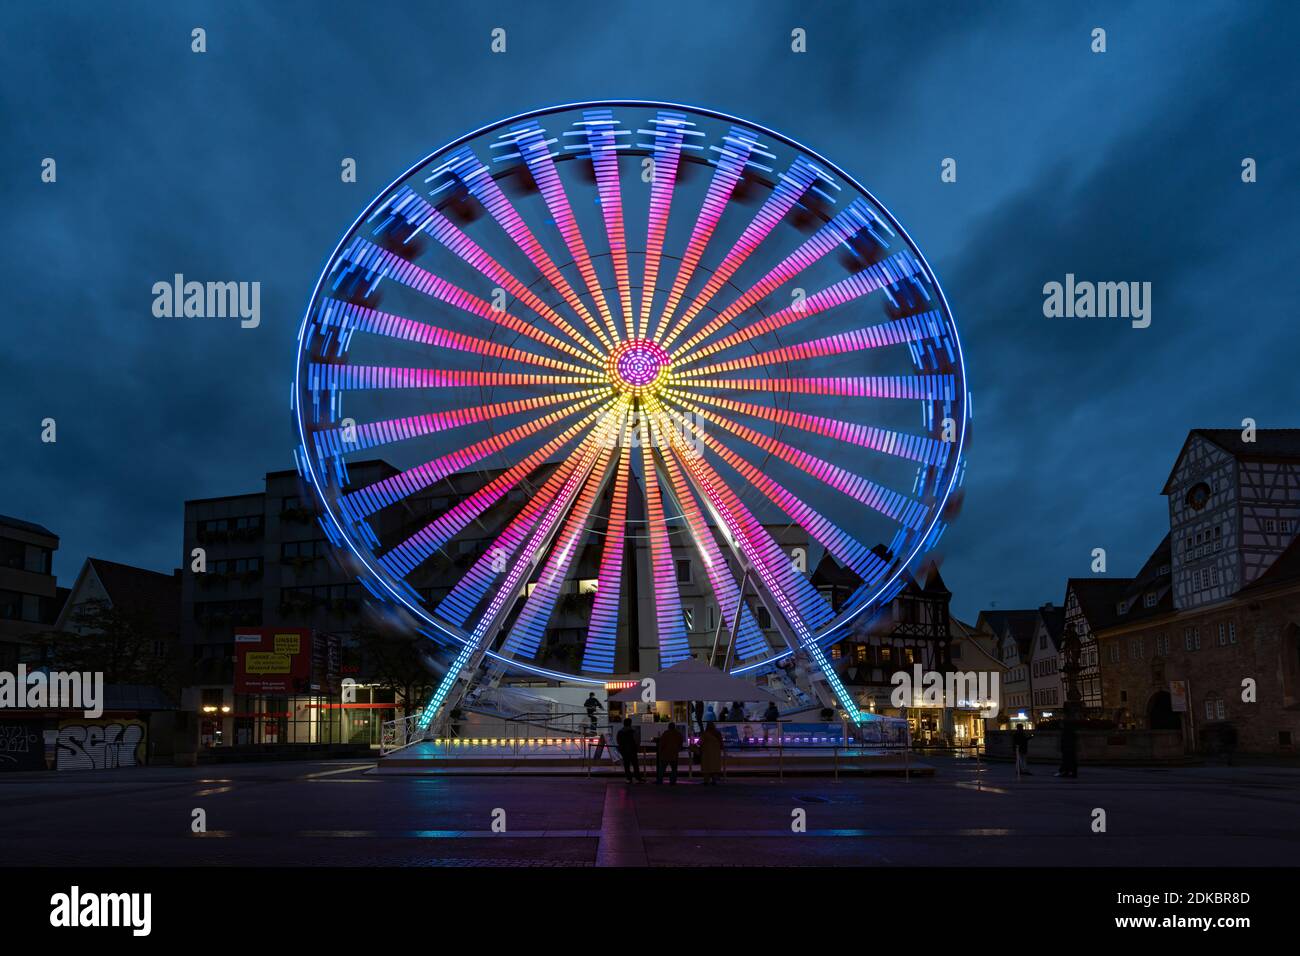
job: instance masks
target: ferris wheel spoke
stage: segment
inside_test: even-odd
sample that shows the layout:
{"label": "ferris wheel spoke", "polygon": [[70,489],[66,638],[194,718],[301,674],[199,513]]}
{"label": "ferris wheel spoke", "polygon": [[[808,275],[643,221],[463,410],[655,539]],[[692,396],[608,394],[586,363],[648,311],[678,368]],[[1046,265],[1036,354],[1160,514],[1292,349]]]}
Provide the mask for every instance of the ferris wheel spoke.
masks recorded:
{"label": "ferris wheel spoke", "polygon": [[[551,146],[557,141],[547,138],[546,131],[533,120],[502,133],[500,147],[513,146],[518,152],[497,157],[497,161],[517,157],[523,160],[535,181],[606,328],[615,343],[620,339],[588,251],[554,162]],[[617,161],[615,156],[615,175],[617,172]]]}
{"label": "ferris wheel spoke", "polygon": [[719,525],[725,529],[732,546],[740,549],[746,561],[778,606],[769,610],[780,614],[795,630],[800,642],[834,615],[828,603],[794,567],[772,536],[743,504],[727,484],[703,458],[686,447],[674,422],[661,405],[652,405],[652,411],[689,479]]}
{"label": "ferris wheel spoke", "polygon": [[718,154],[713,176],[693,227],[689,241],[652,337],[657,341],[677,307],[745,168],[751,161],[752,154],[756,151],[762,152],[755,133],[734,125],[723,139],[723,145],[709,147]]}
{"label": "ferris wheel spoke", "polygon": [[471,568],[439,603],[436,609],[438,614],[454,624],[463,625],[487,593],[494,579],[498,579],[504,568],[504,562],[514,557],[546,507],[554,501],[564,484],[596,439],[590,435],[575,447],[571,455],[561,462],[536,492],[530,495],[524,507],[497,535]]}
{"label": "ferris wheel spoke", "polygon": [[[684,342],[678,351],[685,354],[726,326],[773,291],[821,259],[832,250],[844,243],[852,241],[855,236],[864,235],[884,248],[887,244],[876,229],[877,225],[889,230],[861,199],[855,199],[755,284],[746,290],[708,323]],[[663,344],[665,348],[670,347],[676,336],[685,332],[685,324]]]}
{"label": "ferris wheel spoke", "polygon": [[621,603],[626,534],[630,455],[626,453],[618,455],[617,471],[606,528],[606,536],[597,576],[597,589],[589,620],[582,664],[583,669],[599,673],[609,673],[614,671],[619,613]]}
{"label": "ferris wheel spoke", "polygon": [[[533,365],[589,376],[594,375],[599,367],[589,359],[582,365],[544,356],[474,336],[445,329],[401,316],[327,298],[322,307],[321,328],[337,330],[339,337],[344,340],[355,331],[478,355],[482,357]],[[564,344],[557,339],[544,343],[554,348]]]}
{"label": "ferris wheel spoke", "polygon": [[701,433],[698,440],[732,468],[743,478],[751,483],[778,508],[823,545],[841,564],[850,568],[867,584],[874,582],[887,566],[883,559],[790,491],[708,433]]}
{"label": "ferris wheel spoke", "polygon": [[923,341],[941,341],[945,333],[940,315],[936,312],[928,312],[804,342],[776,348],[679,372],[683,379],[750,368],[759,368]]}
{"label": "ferris wheel spoke", "polygon": [[818,189],[818,181],[834,189],[840,188],[824,172],[804,157],[796,158],[785,173],[780,175],[777,185],[690,304],[675,322],[666,325],[666,334],[661,343],[667,349],[680,333],[689,327],[690,323],[806,193],[810,189]]}
{"label": "ferris wheel spoke", "polygon": [[581,349],[550,334],[530,323],[477,297],[434,274],[359,237],[344,254],[353,265],[377,277],[374,281],[387,277],[437,300],[590,363],[593,358]]}
{"label": "ferris wheel spoke", "polygon": [[671,449],[661,449],[661,456],[672,492],[684,517],[718,604],[722,626],[730,630],[739,613],[739,626],[736,630],[736,655],[744,661],[770,652],[770,648],[748,605],[744,603],[738,586],[695,497]]}
{"label": "ferris wheel spoke", "polygon": [[651,184],[647,225],[647,243],[644,264],[640,318],[636,338],[644,340],[647,336],[650,313],[662,258],[665,235],[676,183],[679,164],[684,149],[698,149],[700,145],[687,142],[685,137],[702,138],[704,134],[690,128],[695,126],[683,114],[667,111],[659,111],[655,119],[648,122],[653,129],[637,130],[641,134],[652,138],[652,143],[640,145],[652,151]]}
{"label": "ferris wheel spoke", "polygon": [[410,214],[416,223],[415,232],[426,231],[465,262],[473,267],[490,282],[503,289],[584,349],[589,358],[599,361],[600,349],[578,329],[561,316],[440,212],[409,187],[403,186],[390,205],[395,213]]}
{"label": "ferris wheel spoke", "polygon": [[641,416],[637,424],[642,453],[643,480],[646,509],[646,527],[650,548],[651,571],[661,666],[669,666],[691,657],[690,649],[665,516],[661,490],[649,433],[645,417]]}
{"label": "ferris wheel spoke", "polygon": [[519,400],[357,424],[353,428],[333,427],[319,429],[311,434],[318,458],[322,459],[421,437],[464,426],[486,422],[556,405],[572,404],[594,395],[596,390],[583,390]]}
{"label": "ferris wheel spoke", "polygon": [[598,195],[623,316],[626,338],[631,339],[635,334],[635,327],[622,202],[619,165],[619,150],[628,144],[619,142],[618,137],[627,135],[629,131],[620,129],[610,109],[585,111],[579,125],[584,127],[583,131],[566,133],[566,136],[585,137],[585,145],[596,175]]}
{"label": "ferris wheel spoke", "polygon": [[819,457],[801,450],[732,420],[717,415],[690,401],[679,399],[676,403],[699,418],[719,426],[721,433],[741,439],[815,478],[861,503],[910,529],[920,528],[928,512],[927,507],[913,498],[841,468]]}
{"label": "ferris wheel spoke", "polygon": [[612,347],[612,343],[556,265],[493,178],[489,170],[467,146],[454,151],[448,160],[425,179],[426,183],[445,176],[453,178],[434,191],[449,187],[458,180],[469,192],[488,212],[597,338],[605,349]]}
{"label": "ferris wheel spoke", "polygon": [[[697,395],[696,400],[706,405],[743,415],[761,419],[855,445],[888,455],[939,467],[946,463],[952,444],[925,436],[909,434],[890,429],[864,425],[828,417],[808,414],[783,408],[735,401],[712,395]],[[679,390],[669,388],[664,393],[669,400],[679,403],[686,398]]]}
{"label": "ferris wheel spoke", "polygon": [[[910,252],[904,250],[887,259],[760,319],[712,344],[702,346],[691,353],[685,365],[697,364],[709,355],[737,346],[754,338],[777,330],[880,290],[898,286],[920,271],[920,265]],[[877,334],[887,338],[900,333],[887,331],[894,325],[906,326],[909,337],[915,334],[906,319],[900,319],[870,328],[881,330]]]}
{"label": "ferris wheel spoke", "polygon": [[799,378],[692,379],[682,383],[688,388],[728,391],[756,391],[775,393],[833,395],[906,400],[951,401],[955,398],[955,385],[953,376],[945,374],[921,374],[917,375]]}
{"label": "ferris wheel spoke", "polygon": [[527,599],[503,646],[503,651],[532,658],[537,657],[542,637],[564,585],[570,568],[581,551],[583,541],[592,524],[595,505],[605,489],[612,472],[611,460],[616,448],[608,442],[603,448],[560,532],[556,539],[537,582]]}
{"label": "ferris wheel spoke", "polygon": [[558,453],[594,422],[602,413],[598,410],[559,433],[556,437],[440,516],[380,557],[380,564],[399,577],[406,577],[472,521],[478,518],[508,492],[526,479],[552,456]]}
{"label": "ferris wheel spoke", "polygon": [[549,387],[569,385],[597,385],[600,379],[589,376],[491,372],[475,370],[448,370],[421,368],[314,363],[307,365],[309,387],[316,390],[344,391],[377,389],[489,387]]}
{"label": "ferris wheel spoke", "polygon": [[[471,635],[471,642],[480,645],[489,640],[504,621],[517,599],[530,573],[550,545],[562,518],[570,512],[582,486],[589,476],[602,452],[607,454],[611,443],[606,440],[610,430],[608,423],[614,416],[610,416],[596,437],[594,444],[587,448],[580,463],[568,475],[556,497],[544,505],[544,512],[529,535],[514,563],[506,572],[501,584],[492,596]],[[620,402],[616,414],[618,422],[623,420],[627,404]]]}
{"label": "ferris wheel spoke", "polygon": [[493,453],[502,452],[513,445],[559,423],[599,400],[595,398],[581,402],[574,406],[541,416],[534,420],[394,475],[339,497],[340,510],[350,519],[359,520],[420,491],[449,474],[462,470]]}

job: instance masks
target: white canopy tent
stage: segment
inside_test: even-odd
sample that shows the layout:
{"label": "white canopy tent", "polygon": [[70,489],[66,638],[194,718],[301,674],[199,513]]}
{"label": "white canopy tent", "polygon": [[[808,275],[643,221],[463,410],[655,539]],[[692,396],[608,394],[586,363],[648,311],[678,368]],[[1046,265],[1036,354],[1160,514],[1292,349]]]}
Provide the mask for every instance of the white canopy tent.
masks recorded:
{"label": "white canopy tent", "polygon": [[720,701],[761,702],[774,701],[780,704],[782,699],[748,680],[732,677],[703,661],[690,659],[642,677],[636,685],[610,695],[609,701],[631,702],[640,701],[646,679],[654,680],[654,699],[664,701]]}

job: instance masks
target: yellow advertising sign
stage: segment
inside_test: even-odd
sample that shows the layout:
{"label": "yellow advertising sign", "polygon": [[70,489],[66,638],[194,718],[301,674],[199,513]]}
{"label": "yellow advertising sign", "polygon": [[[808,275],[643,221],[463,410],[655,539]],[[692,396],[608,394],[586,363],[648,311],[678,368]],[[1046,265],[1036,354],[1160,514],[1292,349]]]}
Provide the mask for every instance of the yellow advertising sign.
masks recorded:
{"label": "yellow advertising sign", "polygon": [[274,649],[276,654],[280,654],[291,655],[299,653],[301,649],[301,635],[294,633],[282,633],[274,635]]}
{"label": "yellow advertising sign", "polygon": [[249,674],[287,674],[291,672],[292,658],[290,654],[273,652],[250,652],[245,655],[245,672]]}

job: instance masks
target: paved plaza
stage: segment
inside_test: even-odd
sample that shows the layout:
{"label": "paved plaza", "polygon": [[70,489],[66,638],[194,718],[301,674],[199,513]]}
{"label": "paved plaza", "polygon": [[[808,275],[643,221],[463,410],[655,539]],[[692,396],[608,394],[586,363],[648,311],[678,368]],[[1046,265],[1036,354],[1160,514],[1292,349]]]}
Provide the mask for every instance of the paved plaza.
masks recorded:
{"label": "paved plaza", "polygon": [[[1276,767],[1147,769],[1086,768],[1078,780],[1055,779],[1046,769],[1018,781],[1011,766],[932,757],[932,778],[736,778],[714,788],[683,780],[676,786],[632,785],[606,778],[378,776],[365,761],[296,762],[189,769],[151,768],[91,772],[8,774],[0,778],[6,865],[475,865],[521,866],[876,865],[1292,865],[1300,856],[1300,770]],[[196,808],[205,812],[207,833],[191,832]],[[1106,812],[1106,833],[1091,829],[1097,807]],[[807,832],[792,832],[801,819]]]}

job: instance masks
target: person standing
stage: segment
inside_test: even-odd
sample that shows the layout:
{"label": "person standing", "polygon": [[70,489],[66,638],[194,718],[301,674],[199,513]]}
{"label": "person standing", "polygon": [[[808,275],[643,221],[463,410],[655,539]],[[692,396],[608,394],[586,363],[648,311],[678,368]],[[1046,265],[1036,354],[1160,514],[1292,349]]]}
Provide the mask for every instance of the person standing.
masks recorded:
{"label": "person standing", "polygon": [[584,703],[591,729],[594,732],[598,725],[597,714],[601,706],[599,701],[594,694],[594,692],[590,692],[588,698]]}
{"label": "person standing", "polygon": [[724,740],[714,723],[710,722],[700,736],[700,761],[703,783],[716,785],[721,774],[724,749]]}
{"label": "person standing", "polygon": [[616,744],[622,758],[625,775],[628,783],[632,783],[635,775],[635,781],[645,783],[640,766],[639,755],[639,738],[633,727],[633,720],[628,717],[623,720],[623,725],[616,737]]}
{"label": "person standing", "polygon": [[665,768],[670,771],[670,783],[675,786],[677,779],[679,755],[682,744],[683,737],[676,727],[675,723],[670,722],[666,730],[657,738],[656,783],[662,785]]}
{"label": "person standing", "polygon": [[1061,764],[1056,776],[1073,778],[1077,778],[1078,760],[1078,736],[1076,727],[1072,720],[1065,720],[1062,726],[1060,738],[1061,758]]}
{"label": "person standing", "polygon": [[1012,745],[1015,753],[1017,774],[1032,775],[1027,767],[1027,758],[1029,741],[1032,735],[1026,733],[1023,724],[1017,724],[1016,729],[1012,736]]}

